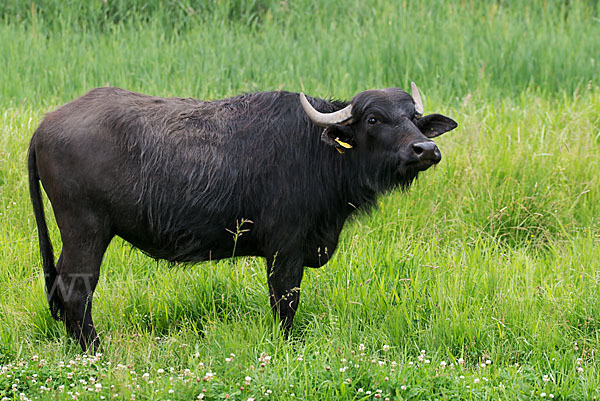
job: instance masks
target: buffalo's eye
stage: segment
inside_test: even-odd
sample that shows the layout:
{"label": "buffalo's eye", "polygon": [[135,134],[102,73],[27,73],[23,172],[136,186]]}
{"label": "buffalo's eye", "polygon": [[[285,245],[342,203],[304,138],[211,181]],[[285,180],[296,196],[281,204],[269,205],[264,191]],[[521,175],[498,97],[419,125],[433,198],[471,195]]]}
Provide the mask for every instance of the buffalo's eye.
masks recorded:
{"label": "buffalo's eye", "polygon": [[377,123],[377,119],[373,117],[369,117],[367,121],[369,125],[375,125]]}

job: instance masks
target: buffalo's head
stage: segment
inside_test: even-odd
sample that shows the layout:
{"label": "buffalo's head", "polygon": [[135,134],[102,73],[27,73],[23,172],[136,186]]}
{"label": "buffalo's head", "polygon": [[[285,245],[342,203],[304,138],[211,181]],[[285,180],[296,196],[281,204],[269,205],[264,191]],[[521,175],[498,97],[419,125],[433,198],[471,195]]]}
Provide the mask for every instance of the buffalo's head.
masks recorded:
{"label": "buffalo's head", "polygon": [[457,127],[457,122],[440,114],[423,115],[423,107],[418,88],[412,83],[412,96],[397,87],[379,90],[368,90],[357,94],[345,108],[332,113],[322,113],[314,109],[303,94],[299,94],[303,108],[313,123],[325,128],[321,140],[337,149],[340,153],[353,152],[353,156],[361,159],[382,179],[390,184],[409,184],[418,173],[441,161],[441,154],[437,146],[431,139]]}

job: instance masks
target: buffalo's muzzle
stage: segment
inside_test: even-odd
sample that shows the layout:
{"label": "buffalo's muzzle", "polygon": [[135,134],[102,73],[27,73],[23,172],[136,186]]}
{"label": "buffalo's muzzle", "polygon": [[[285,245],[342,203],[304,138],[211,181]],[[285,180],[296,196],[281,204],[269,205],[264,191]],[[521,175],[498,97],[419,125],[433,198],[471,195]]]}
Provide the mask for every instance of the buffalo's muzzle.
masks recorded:
{"label": "buffalo's muzzle", "polygon": [[432,141],[424,141],[412,145],[412,149],[413,155],[419,162],[429,164],[429,165],[436,164],[441,160],[441,154],[436,144]]}

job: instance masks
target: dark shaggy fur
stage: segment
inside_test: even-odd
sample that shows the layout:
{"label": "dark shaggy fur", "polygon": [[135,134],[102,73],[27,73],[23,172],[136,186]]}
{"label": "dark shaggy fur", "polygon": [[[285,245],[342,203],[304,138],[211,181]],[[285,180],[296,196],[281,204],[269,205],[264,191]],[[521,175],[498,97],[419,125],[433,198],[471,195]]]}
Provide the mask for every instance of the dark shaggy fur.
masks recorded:
{"label": "dark shaggy fur", "polygon": [[[153,257],[176,262],[193,262],[245,255],[266,256],[271,303],[288,332],[297,306],[303,266],[318,267],[326,263],[336,248],[339,234],[348,216],[357,209],[371,207],[379,194],[399,186],[407,186],[422,170],[439,161],[439,150],[427,139],[454,128],[456,123],[444,116],[415,117],[413,98],[399,89],[360,92],[353,100],[353,124],[330,126],[325,132],[308,119],[295,93],[283,92],[254,93],[211,102],[186,99],[151,97],[114,88],[99,88],[47,115],[32,137],[29,156],[30,189],[38,228],[49,302],[53,316],[62,316],[68,328],[85,349],[99,344],[91,317],[91,302],[103,253],[114,235],[120,236]],[[42,209],[39,179],[51,201],[64,245],[56,269]],[[350,104],[310,98],[314,107],[323,112],[333,112]],[[355,146],[341,155],[338,139]]]}

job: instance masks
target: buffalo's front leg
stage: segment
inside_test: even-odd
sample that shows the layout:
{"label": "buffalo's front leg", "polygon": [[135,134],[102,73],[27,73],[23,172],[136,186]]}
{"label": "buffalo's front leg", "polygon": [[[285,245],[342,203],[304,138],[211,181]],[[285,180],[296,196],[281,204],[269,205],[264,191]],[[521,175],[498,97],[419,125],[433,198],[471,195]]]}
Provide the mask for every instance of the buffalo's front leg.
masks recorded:
{"label": "buffalo's front leg", "polygon": [[300,294],[300,285],[303,274],[303,259],[294,257],[286,257],[280,254],[276,254],[272,257],[267,258],[268,283],[270,296],[270,302],[275,318],[278,316],[286,337],[289,336],[295,314],[298,307]]}

